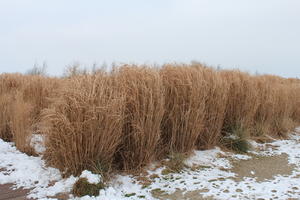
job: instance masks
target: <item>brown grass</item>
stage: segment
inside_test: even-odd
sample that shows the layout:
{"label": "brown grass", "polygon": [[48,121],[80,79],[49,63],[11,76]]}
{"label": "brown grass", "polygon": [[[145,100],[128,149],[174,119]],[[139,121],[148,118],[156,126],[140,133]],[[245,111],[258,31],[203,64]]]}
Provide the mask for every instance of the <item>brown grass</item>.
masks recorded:
{"label": "brown grass", "polygon": [[24,101],[21,93],[19,91],[15,96],[14,101],[13,99],[11,114],[12,114],[11,121],[11,128],[13,135],[13,142],[14,140],[16,146],[20,151],[25,152],[28,154],[34,154],[34,150],[30,147],[30,137],[34,131],[32,128],[33,120],[32,112],[33,108],[33,105]]}
{"label": "brown grass", "polygon": [[204,68],[200,66],[195,66],[202,68],[203,78],[205,81],[207,92],[207,97],[205,98],[204,125],[200,135],[198,139],[197,144],[198,149],[209,149],[213,147],[218,144],[221,137],[221,132],[223,127],[225,115],[226,103],[228,98],[229,86],[226,80],[221,76],[220,72],[216,72],[213,68]]}
{"label": "brown grass", "polygon": [[239,136],[240,141],[229,145],[246,151],[245,145],[248,138],[257,139],[269,136],[284,137],[300,123],[300,79],[287,79],[272,75],[254,76],[235,70],[217,70],[198,63],[190,65],[166,65],[159,69],[145,66],[122,66],[110,72],[99,70],[90,73],[86,70],[81,70],[76,67],[71,68],[64,78],[51,78],[41,75],[0,74],[0,138],[9,141],[14,141],[18,149],[29,154],[35,154],[30,145],[30,138],[32,134],[44,134],[46,138],[46,150],[44,157],[49,165],[56,167],[67,174],[79,175],[85,168],[102,174],[111,170],[134,170],[139,169],[153,161],[178,155],[185,157],[194,149],[207,149],[217,145],[226,145],[226,136],[231,134]]}
{"label": "brown grass", "polygon": [[8,94],[2,94],[0,97],[0,110],[1,108],[0,117],[0,138],[1,138],[6,141],[12,141],[12,133],[10,125],[11,117],[12,117],[11,108],[11,103],[13,100],[12,95]]}
{"label": "brown grass", "polygon": [[34,154],[34,150],[30,146],[30,141],[32,133],[40,133],[39,127],[41,111],[47,107],[49,103],[48,98],[53,94],[55,89],[59,86],[59,80],[57,79],[48,78],[41,76],[24,76],[23,79],[23,83],[20,87],[18,91],[14,93],[13,101],[11,103],[11,111],[12,115],[10,123],[10,127],[12,131],[13,139],[15,143],[17,148],[22,151],[29,154]]}
{"label": "brown grass", "polygon": [[272,129],[271,133],[276,135],[278,136],[285,137],[287,132],[292,130],[295,127],[291,118],[292,112],[292,108],[293,110],[291,99],[288,97],[290,96],[289,92],[291,92],[289,88],[286,85],[278,83],[277,85],[273,84],[274,97],[273,98],[274,106],[274,110],[272,118]]}
{"label": "brown grass", "polygon": [[12,141],[13,135],[12,137],[11,124],[11,119],[12,115],[11,108],[14,96],[16,91],[20,89],[23,81],[23,76],[19,74],[3,74],[1,75],[0,76],[0,112],[1,110],[0,117],[0,138],[4,139],[6,141]]}
{"label": "brown grass", "polygon": [[108,171],[111,167],[117,149],[121,143],[123,137],[122,132],[124,105],[124,99],[123,94],[116,87],[115,78],[104,73],[100,73],[95,75],[87,75],[77,76],[68,80],[60,90],[57,97],[52,100],[52,106],[48,109],[44,110],[44,132],[47,136],[45,157],[48,163],[58,168],[68,174],[80,174],[82,170],[87,169],[94,171]]}
{"label": "brown grass", "polygon": [[222,71],[221,73],[229,85],[229,91],[226,105],[224,122],[223,127],[223,131],[230,134],[235,128],[242,127],[246,131],[245,134],[249,134],[251,128],[254,124],[254,117],[259,106],[259,102],[258,93],[255,80],[249,74],[234,70],[232,71]]}
{"label": "brown grass", "polygon": [[160,127],[164,111],[164,96],[161,78],[157,69],[143,67],[129,66],[123,66],[118,73],[118,80],[120,89],[124,92],[126,97],[125,104],[125,113],[123,128],[123,139],[119,153],[116,158],[116,162],[123,169],[137,169],[148,164],[150,162],[154,160],[159,152],[158,145],[161,139],[161,132]]}
{"label": "brown grass", "polygon": [[275,110],[274,95],[274,91],[271,84],[270,83],[266,77],[258,77],[255,79],[256,83],[256,87],[258,94],[257,98],[259,103],[254,118],[254,125],[252,128],[251,135],[254,137],[263,137],[267,135],[271,134],[272,122],[273,118],[273,114]]}
{"label": "brown grass", "polygon": [[205,103],[207,96],[207,83],[204,81],[203,76],[202,69],[189,66],[174,66],[166,65],[160,71],[163,82],[163,86],[165,91],[165,112],[161,126],[162,132],[162,141],[164,150],[167,154],[174,153],[188,153],[195,148],[198,138],[204,127],[205,109]]}

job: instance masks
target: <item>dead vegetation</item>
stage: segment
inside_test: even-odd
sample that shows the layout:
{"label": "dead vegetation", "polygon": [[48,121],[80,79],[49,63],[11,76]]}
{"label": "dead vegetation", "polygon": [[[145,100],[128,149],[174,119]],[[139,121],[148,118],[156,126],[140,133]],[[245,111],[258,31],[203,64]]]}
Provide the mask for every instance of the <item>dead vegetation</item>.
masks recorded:
{"label": "dead vegetation", "polygon": [[71,174],[78,175],[85,169],[103,174],[115,170],[134,170],[139,169],[153,161],[165,158],[173,158],[175,166],[180,166],[182,158],[173,155],[182,155],[186,156],[195,149],[207,149],[217,145],[223,145],[241,152],[247,151],[248,145],[245,141],[249,138],[263,140],[269,136],[275,137],[286,137],[287,133],[300,123],[300,79],[286,79],[274,76],[253,76],[246,73],[234,70],[218,70],[199,64],[189,65],[166,65],[160,68],[153,68],[145,66],[121,66],[110,71],[96,70],[92,73],[87,71],[73,70],[65,78],[50,78],[40,74],[35,75],[7,74],[0,75],[0,137],[6,141],[13,141],[20,150],[29,154],[36,154],[30,145],[31,134],[44,134],[46,138],[46,150],[44,157],[49,165],[56,167],[67,175]]}

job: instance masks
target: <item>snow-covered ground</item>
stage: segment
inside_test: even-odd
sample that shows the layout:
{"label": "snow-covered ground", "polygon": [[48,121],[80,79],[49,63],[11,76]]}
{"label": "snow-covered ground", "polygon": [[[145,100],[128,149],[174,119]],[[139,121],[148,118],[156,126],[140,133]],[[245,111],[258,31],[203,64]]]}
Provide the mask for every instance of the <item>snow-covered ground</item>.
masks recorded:
{"label": "snow-covered ground", "polygon": [[[155,167],[155,164],[145,173],[138,177],[134,177],[129,175],[116,175],[111,181],[106,189],[100,191],[100,195],[97,197],[86,196],[79,199],[117,200],[122,199],[129,199],[133,200],[142,199],[152,200],[156,199],[161,195],[170,195],[179,190],[183,195],[191,191],[195,191],[204,197],[212,197],[212,199],[287,199],[291,198],[300,199],[300,134],[291,134],[290,139],[286,140],[281,140],[268,144],[260,144],[253,142],[252,143],[255,148],[252,152],[246,155],[235,154],[228,152],[223,152],[220,148],[204,151],[195,151],[193,155],[184,162],[189,167],[185,169],[180,173],[162,173],[165,167]],[[23,187],[32,189],[28,197],[40,199],[49,199],[60,193],[69,193],[73,185],[79,177],[72,177],[63,179],[59,171],[50,167],[46,167],[45,162],[39,157],[35,157],[29,156],[18,151],[12,143],[7,143],[0,139],[0,184],[13,183],[15,188]],[[259,181],[255,177],[245,177],[241,180],[234,179],[238,176],[233,169],[233,162],[241,160],[249,160],[253,157],[262,156],[277,156],[275,155],[287,154],[289,164],[294,166],[291,174],[285,175],[278,174],[272,178],[267,180]],[[84,171],[80,177],[87,177],[90,182],[96,182],[102,178],[87,171]],[[38,149],[43,150],[39,143]],[[40,141],[40,138],[36,138],[35,141]],[[251,174],[256,174],[252,170]]]}

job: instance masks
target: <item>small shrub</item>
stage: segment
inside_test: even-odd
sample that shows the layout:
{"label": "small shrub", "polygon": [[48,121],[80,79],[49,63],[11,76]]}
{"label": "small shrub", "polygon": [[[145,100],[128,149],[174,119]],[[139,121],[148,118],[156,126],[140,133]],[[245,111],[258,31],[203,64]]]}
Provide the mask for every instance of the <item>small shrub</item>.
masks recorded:
{"label": "small shrub", "polygon": [[72,194],[76,196],[76,197],[80,197],[88,195],[91,196],[98,196],[100,191],[100,190],[105,188],[105,185],[101,182],[97,184],[93,184],[89,183],[87,179],[85,178],[79,178],[73,186]]}

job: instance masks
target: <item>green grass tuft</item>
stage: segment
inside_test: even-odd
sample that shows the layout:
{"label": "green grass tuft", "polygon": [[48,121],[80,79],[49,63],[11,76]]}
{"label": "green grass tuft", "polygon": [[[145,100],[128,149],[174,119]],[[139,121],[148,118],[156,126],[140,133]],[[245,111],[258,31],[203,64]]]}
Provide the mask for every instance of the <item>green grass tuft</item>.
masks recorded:
{"label": "green grass tuft", "polygon": [[228,148],[233,150],[239,153],[244,153],[248,152],[251,148],[251,144],[249,143],[247,139],[248,137],[248,131],[242,125],[238,124],[239,125],[232,126],[227,134],[222,140],[223,145]]}

